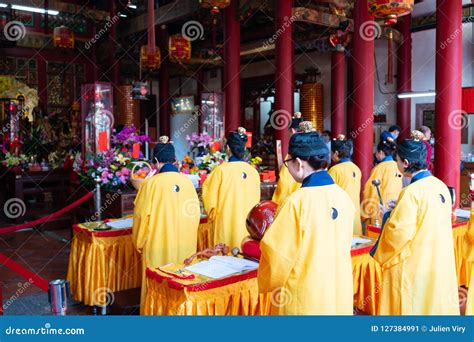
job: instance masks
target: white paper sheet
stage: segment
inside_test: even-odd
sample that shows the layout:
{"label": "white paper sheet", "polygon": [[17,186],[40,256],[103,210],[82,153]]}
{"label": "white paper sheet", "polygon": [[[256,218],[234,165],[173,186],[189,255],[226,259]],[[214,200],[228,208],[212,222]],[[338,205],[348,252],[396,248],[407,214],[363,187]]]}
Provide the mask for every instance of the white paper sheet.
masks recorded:
{"label": "white paper sheet", "polygon": [[470,217],[470,212],[469,210],[457,209],[456,208],[455,213],[456,217],[461,218],[469,219]]}
{"label": "white paper sheet", "polygon": [[352,247],[362,244],[370,243],[371,241],[371,240],[358,237],[353,237],[352,240]]}
{"label": "white paper sheet", "polygon": [[108,226],[114,229],[123,229],[132,228],[133,226],[133,218],[128,218],[126,219],[115,220],[113,221],[107,222],[107,226]]}
{"label": "white paper sheet", "polygon": [[240,258],[229,256],[212,256],[209,260],[200,262],[190,266],[184,268],[187,270],[207,277],[214,279],[222,278],[230,275],[252,270],[258,268],[258,263],[256,262]]}

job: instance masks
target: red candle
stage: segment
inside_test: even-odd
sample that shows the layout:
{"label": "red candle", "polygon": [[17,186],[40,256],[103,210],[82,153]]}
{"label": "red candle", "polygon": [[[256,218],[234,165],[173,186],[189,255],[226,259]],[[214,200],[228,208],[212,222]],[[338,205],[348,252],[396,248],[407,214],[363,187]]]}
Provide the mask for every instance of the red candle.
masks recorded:
{"label": "red candle", "polygon": [[139,158],[140,150],[140,144],[138,143],[134,143],[133,146],[132,154],[132,158],[137,159]]}
{"label": "red candle", "polygon": [[248,139],[246,144],[246,148],[248,148],[252,147],[252,133],[250,132],[246,132],[247,137]]}
{"label": "red candle", "polygon": [[98,146],[99,152],[102,152],[107,150],[108,148],[108,133],[107,131],[103,131],[98,133]]}

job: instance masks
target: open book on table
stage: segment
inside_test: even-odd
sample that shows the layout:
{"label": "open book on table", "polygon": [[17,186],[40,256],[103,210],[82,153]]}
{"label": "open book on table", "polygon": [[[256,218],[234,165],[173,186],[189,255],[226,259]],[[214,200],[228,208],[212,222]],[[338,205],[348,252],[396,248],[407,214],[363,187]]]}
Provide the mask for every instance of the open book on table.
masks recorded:
{"label": "open book on table", "polygon": [[208,260],[202,261],[184,268],[187,270],[210,278],[216,279],[225,277],[230,275],[244,272],[253,270],[258,268],[258,263],[250,260],[239,258],[231,256],[213,256]]}

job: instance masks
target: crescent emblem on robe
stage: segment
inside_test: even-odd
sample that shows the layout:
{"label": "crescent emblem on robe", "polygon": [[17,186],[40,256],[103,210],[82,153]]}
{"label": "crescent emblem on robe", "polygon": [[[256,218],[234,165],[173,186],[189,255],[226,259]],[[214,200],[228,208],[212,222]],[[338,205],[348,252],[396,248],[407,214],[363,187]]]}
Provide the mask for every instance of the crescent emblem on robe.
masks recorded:
{"label": "crescent emblem on robe", "polygon": [[445,197],[441,194],[439,194],[439,199],[442,204],[444,204],[446,201]]}
{"label": "crescent emblem on robe", "polygon": [[247,174],[244,172],[242,172],[242,178],[245,179],[247,178]]}
{"label": "crescent emblem on robe", "polygon": [[173,191],[175,192],[179,192],[180,191],[180,187],[178,185],[174,185],[173,187]]}
{"label": "crescent emblem on robe", "polygon": [[332,207],[331,210],[331,217],[334,221],[338,216],[338,212],[337,209],[336,209]]}

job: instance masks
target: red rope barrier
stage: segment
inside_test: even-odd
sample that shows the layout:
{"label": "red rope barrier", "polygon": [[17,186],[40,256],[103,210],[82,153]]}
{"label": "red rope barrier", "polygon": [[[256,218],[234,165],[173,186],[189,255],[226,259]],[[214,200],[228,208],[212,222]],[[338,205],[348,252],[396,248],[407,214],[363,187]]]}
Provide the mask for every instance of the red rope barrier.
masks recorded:
{"label": "red rope barrier", "polygon": [[67,206],[45,217],[32,221],[13,226],[5,227],[0,227],[0,235],[3,234],[14,232],[21,229],[25,228],[29,228],[43,223],[47,221],[58,217],[69,211],[87,200],[93,196],[93,192],[86,193],[86,195]]}
{"label": "red rope barrier", "polygon": [[17,274],[23,277],[29,282],[42,290],[48,293],[49,282],[35,273],[27,269],[14,261],[5,255],[0,252],[0,264],[5,266]]}

